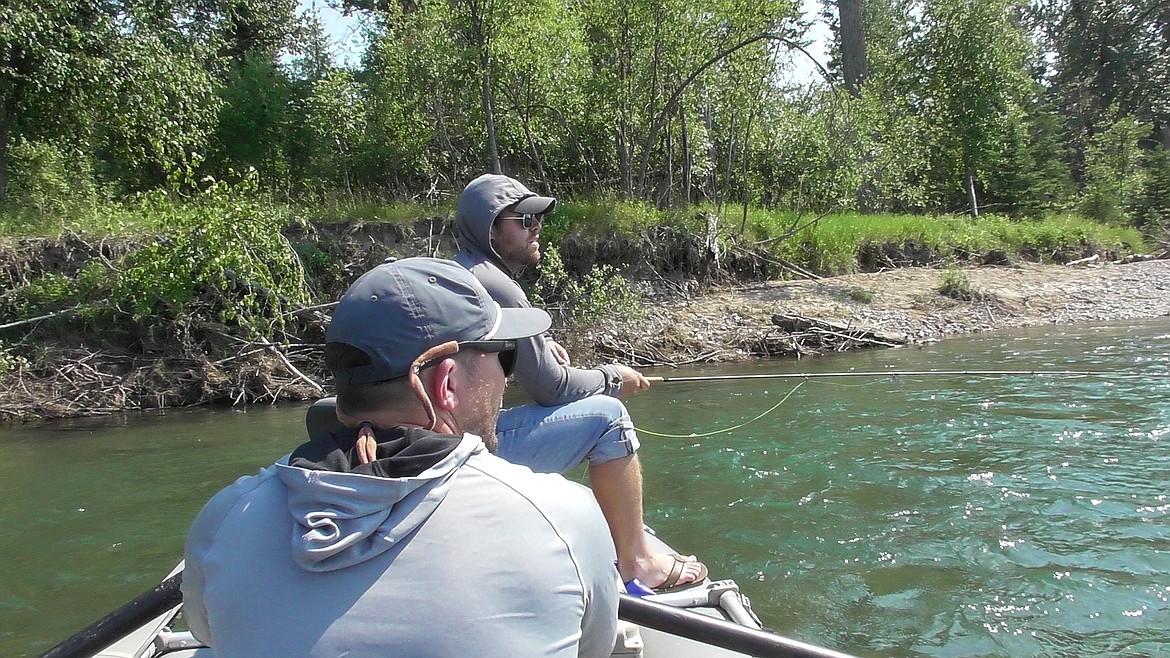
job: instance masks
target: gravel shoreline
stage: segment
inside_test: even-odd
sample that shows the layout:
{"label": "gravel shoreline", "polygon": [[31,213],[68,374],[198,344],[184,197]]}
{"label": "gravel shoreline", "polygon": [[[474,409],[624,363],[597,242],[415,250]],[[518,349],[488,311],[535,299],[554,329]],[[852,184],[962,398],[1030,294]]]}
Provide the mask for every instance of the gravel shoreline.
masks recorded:
{"label": "gravel shoreline", "polygon": [[[1016,327],[1098,321],[1148,319],[1170,316],[1170,260],[1150,260],[1132,263],[1091,263],[1073,266],[1026,263],[965,268],[958,271],[979,297],[968,302],[944,296],[938,291],[944,271],[930,268],[908,268],[814,280],[778,281],[717,290],[692,298],[648,302],[646,319],[571,338],[573,343],[604,358],[642,366],[742,360],[756,357],[793,355],[876,346],[932,342],[946,337]],[[793,330],[793,317],[807,321],[802,331]]]}

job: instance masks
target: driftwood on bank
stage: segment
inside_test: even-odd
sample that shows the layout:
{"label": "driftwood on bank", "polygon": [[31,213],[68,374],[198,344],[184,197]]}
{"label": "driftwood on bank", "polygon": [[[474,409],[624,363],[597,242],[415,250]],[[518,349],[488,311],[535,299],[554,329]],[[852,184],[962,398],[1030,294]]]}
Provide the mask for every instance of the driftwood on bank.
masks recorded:
{"label": "driftwood on bank", "polygon": [[870,347],[892,347],[906,344],[906,339],[900,336],[882,335],[872,331],[834,322],[777,313],[771,317],[772,324],[782,332],[780,339],[791,346],[791,353],[802,354],[812,354]]}
{"label": "driftwood on bank", "polygon": [[874,347],[891,347],[908,344],[907,337],[894,334],[884,334],[839,323],[779,313],[774,313],[770,325],[730,321],[731,328],[722,332],[714,327],[711,334],[722,333],[719,346],[713,346],[709,339],[693,327],[663,327],[650,336],[631,335],[625,332],[607,331],[589,336],[589,348],[598,358],[622,363],[637,368],[731,361],[745,358],[802,356]]}

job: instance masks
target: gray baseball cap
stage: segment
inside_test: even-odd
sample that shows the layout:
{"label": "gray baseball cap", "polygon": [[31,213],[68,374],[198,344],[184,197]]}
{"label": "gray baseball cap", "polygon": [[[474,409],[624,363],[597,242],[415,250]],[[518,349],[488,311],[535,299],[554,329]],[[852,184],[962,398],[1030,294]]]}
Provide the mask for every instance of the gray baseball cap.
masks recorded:
{"label": "gray baseball cap", "polygon": [[340,342],[362,350],[370,357],[373,364],[333,373],[339,382],[358,384],[386,381],[407,375],[414,360],[429,349],[450,341],[509,340],[527,338],[546,331],[552,320],[544,310],[532,308],[501,308],[470,272],[454,261],[417,257],[382,264],[361,276],[339,300],[326,334],[326,342]]}
{"label": "gray baseball cap", "polygon": [[469,183],[460,196],[456,214],[456,222],[461,217],[474,222],[477,218],[489,217],[492,221],[504,210],[510,208],[518,213],[545,214],[553,211],[557,199],[550,197],[538,196],[517,180],[503,175],[493,174],[484,174]]}

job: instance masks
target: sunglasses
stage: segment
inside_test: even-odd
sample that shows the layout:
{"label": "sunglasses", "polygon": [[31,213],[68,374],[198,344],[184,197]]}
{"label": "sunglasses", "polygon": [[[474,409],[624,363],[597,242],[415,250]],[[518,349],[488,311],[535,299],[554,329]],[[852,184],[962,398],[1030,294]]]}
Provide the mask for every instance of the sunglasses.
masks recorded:
{"label": "sunglasses", "polygon": [[500,220],[513,220],[520,221],[524,229],[531,230],[535,225],[543,223],[543,214],[526,213],[516,216],[499,217]]}
{"label": "sunglasses", "polygon": [[468,349],[483,353],[496,353],[499,360],[505,377],[510,376],[514,368],[516,340],[478,340],[476,341],[450,342],[439,346],[438,354],[433,348],[423,355],[424,360],[416,361],[417,365],[413,369],[416,373],[424,369],[437,364],[442,360],[464,349]]}

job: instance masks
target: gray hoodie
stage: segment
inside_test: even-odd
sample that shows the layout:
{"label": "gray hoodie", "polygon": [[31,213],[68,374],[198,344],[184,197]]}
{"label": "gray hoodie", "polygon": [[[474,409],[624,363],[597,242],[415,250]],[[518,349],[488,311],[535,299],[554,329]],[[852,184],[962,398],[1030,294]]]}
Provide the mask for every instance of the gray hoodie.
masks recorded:
{"label": "gray hoodie", "polygon": [[[528,395],[536,402],[544,406],[554,406],[571,402],[601,393],[617,397],[622,387],[622,376],[615,365],[606,365],[591,369],[583,369],[559,364],[547,344],[548,336],[539,335],[518,342],[514,376]],[[463,212],[456,214],[456,225],[462,248],[452,259],[468,269],[483,285],[495,301],[503,308],[525,308],[531,306],[525,293],[513,277],[513,273],[491,245],[490,234],[495,215],[482,212],[475,214]]]}
{"label": "gray hoodie", "polygon": [[244,478],[217,494],[196,518],[187,540],[183,586],[185,619],[196,637],[214,648],[218,658],[272,656],[609,656],[614,644],[618,587],[613,548],[605,522],[590,492],[555,475],[537,474],[489,454],[478,437],[441,435],[423,430],[397,428],[378,432],[378,461],[358,467],[352,457],[354,434],[327,435],[301,447],[290,459]]}

